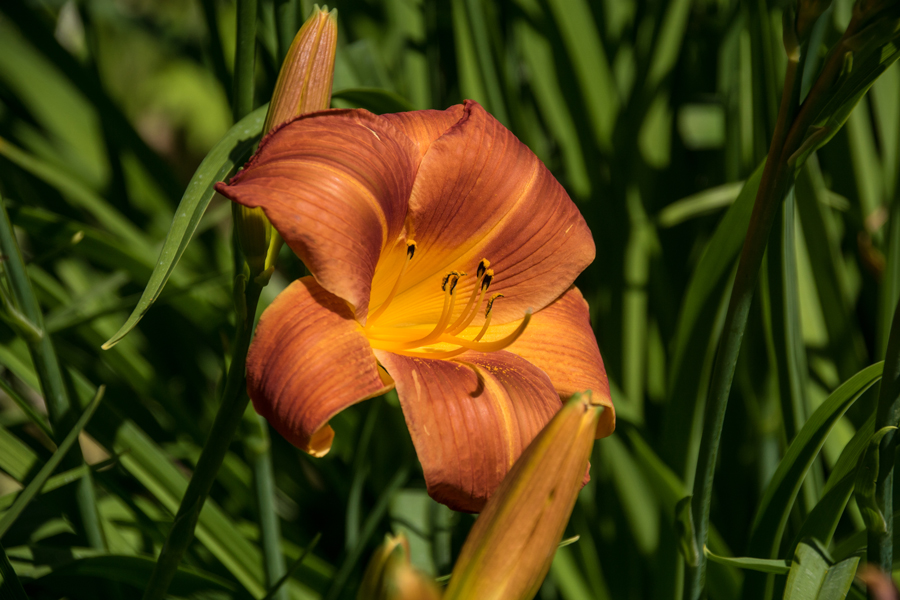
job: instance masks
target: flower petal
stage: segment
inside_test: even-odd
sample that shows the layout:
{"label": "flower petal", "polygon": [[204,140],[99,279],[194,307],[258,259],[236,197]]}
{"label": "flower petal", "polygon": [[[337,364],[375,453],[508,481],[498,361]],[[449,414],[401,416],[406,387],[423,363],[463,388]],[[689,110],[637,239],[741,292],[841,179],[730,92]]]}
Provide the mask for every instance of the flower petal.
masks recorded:
{"label": "flower petal", "polygon": [[372,277],[382,251],[394,245],[403,227],[419,156],[418,150],[411,140],[385,120],[362,110],[322,111],[301,117],[280,128],[263,140],[257,153],[229,185],[218,184],[215,189],[232,200],[249,207],[261,207],[286,242],[300,257],[325,289],[351,303],[358,318],[364,320],[367,313]]}
{"label": "flower petal", "polygon": [[421,359],[375,350],[375,354],[396,383],[399,398],[424,474],[428,491],[433,498],[456,510],[478,512],[524,449],[563,404],[546,375],[523,359],[507,352],[483,353],[469,352],[452,361]]}
{"label": "flower petal", "polygon": [[[405,325],[436,321],[443,302],[436,282],[450,269],[474,274],[480,260],[487,257],[496,274],[490,292],[502,292],[506,297],[496,305],[493,319],[499,323],[520,318],[528,307],[538,311],[562,294],[594,257],[595,251],[592,235],[577,208],[540,160],[519,140],[475,102],[468,101],[461,120],[431,144],[420,165],[409,204],[407,228],[417,243],[416,258],[411,262],[397,299],[381,318],[382,325]],[[477,284],[475,276],[461,279],[458,288],[463,298]],[[479,314],[476,325],[484,318]]]}
{"label": "flower petal", "polygon": [[567,399],[576,393],[591,390],[592,394],[591,403],[606,407],[598,421],[597,438],[606,437],[615,430],[615,411],[611,398],[607,375],[590,322],[589,306],[578,289],[573,286],[555,301],[534,315],[524,333],[506,350],[523,358],[545,372],[562,398]]}
{"label": "flower petal", "polygon": [[345,407],[384,393],[393,387],[382,379],[376,360],[359,324],[345,301],[323,289],[312,277],[305,277],[294,282],[280,294],[261,316],[247,359],[248,393],[258,413],[265,417],[282,436],[301,449],[316,456],[322,456],[330,450],[334,432],[327,423],[330,418]]}
{"label": "flower petal", "polygon": [[404,133],[417,144],[421,157],[425,155],[431,144],[462,118],[465,113],[464,105],[455,105],[443,111],[433,110],[425,110],[382,115],[382,117]]}

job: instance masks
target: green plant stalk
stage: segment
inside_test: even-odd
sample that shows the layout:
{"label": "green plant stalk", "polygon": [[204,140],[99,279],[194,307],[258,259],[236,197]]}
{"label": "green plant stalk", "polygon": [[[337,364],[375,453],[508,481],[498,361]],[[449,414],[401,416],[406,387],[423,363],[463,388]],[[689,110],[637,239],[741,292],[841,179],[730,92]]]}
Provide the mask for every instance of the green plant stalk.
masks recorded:
{"label": "green plant stalk", "polygon": [[294,0],[275,0],[275,8],[278,46],[278,62],[283,61],[298,30],[297,10],[299,8]]}
{"label": "green plant stalk", "polygon": [[[281,550],[281,538],[278,517],[275,511],[275,485],[268,425],[265,419],[254,412],[249,417],[252,421],[253,432],[247,445],[253,470],[253,477],[259,517],[259,523],[266,576],[266,587],[271,590],[284,575],[286,571],[284,556]],[[281,587],[271,596],[274,600],[287,600],[287,588]]]}
{"label": "green plant stalk", "polygon": [[[692,509],[697,547],[704,548],[708,537],[710,505],[716,460],[728,398],[752,299],[770,232],[779,208],[792,183],[793,169],[786,164],[785,146],[799,96],[798,58],[796,54],[789,57],[785,77],[785,83],[779,115],[741,255],[723,328],[723,335],[715,360],[704,418],[703,429],[694,484]],[[699,600],[705,585],[706,557],[701,553],[696,567],[686,567],[684,599]]]}
{"label": "green plant stalk", "polygon": [[233,89],[233,115],[235,123],[253,110],[256,33],[257,0],[237,0],[237,18]]}
{"label": "green plant stalk", "polygon": [[[849,41],[857,32],[861,23],[854,14],[842,37],[826,60],[818,77],[798,110],[802,80],[800,47],[789,52],[783,92],[777,120],[759,189],[742,251],[711,379],[695,479],[692,510],[696,528],[695,532],[698,548],[703,548],[708,537],[710,505],[715,466],[726,406],[754,289],[757,281],[767,241],[778,209],[792,185],[794,170],[798,165],[788,164],[791,156],[803,143],[811,126],[829,97],[828,92],[840,75],[846,50],[851,46]],[[701,554],[697,567],[687,567],[685,577],[685,599],[696,600],[701,596],[705,582],[706,558]]]}
{"label": "green plant stalk", "polygon": [[[39,379],[56,441],[60,443],[78,420],[78,415],[71,404],[59,362],[50,336],[45,332],[37,339],[25,338]],[[24,262],[10,221],[5,206],[0,198],[0,251],[4,256],[3,267],[20,312],[38,329],[43,332],[43,316],[26,271]],[[106,544],[99,517],[95,492],[91,473],[88,469],[75,486],[75,499],[78,509],[76,516],[83,531],[88,545],[94,549],[105,550]],[[84,464],[80,447],[75,447],[63,462],[63,468],[67,470]]]}
{"label": "green plant stalk", "polygon": [[[880,460],[875,494],[876,502],[884,517],[886,526],[884,531],[868,530],[868,562],[877,566],[885,573],[891,573],[893,557],[893,482],[896,443],[896,432],[888,432],[881,441],[879,454]],[[900,422],[900,301],[894,313],[888,342],[883,374],[876,413],[875,432],[886,426],[897,426]]]}
{"label": "green plant stalk", "polygon": [[162,600],[193,537],[200,512],[220,468],[249,401],[245,388],[245,375],[246,359],[252,335],[257,306],[262,287],[254,282],[250,282],[241,298],[246,300],[246,304],[239,306],[235,339],[231,363],[227,374],[222,402],[199,459],[196,468],[183,497],[174,521],[145,590],[142,600]]}

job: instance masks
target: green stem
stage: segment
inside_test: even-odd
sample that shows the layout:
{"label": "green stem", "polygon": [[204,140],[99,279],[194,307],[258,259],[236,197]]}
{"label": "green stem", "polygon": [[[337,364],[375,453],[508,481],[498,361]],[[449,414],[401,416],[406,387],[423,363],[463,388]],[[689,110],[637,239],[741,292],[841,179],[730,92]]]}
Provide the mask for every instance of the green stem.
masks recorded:
{"label": "green stem", "polygon": [[[892,573],[893,549],[893,478],[896,444],[894,432],[889,432],[881,441],[879,455],[880,459],[878,479],[876,483],[876,501],[885,519],[886,527],[882,532],[868,530],[868,562],[877,566],[885,573]],[[894,315],[888,342],[878,403],[876,412],[875,431],[887,426],[900,426],[900,302],[898,302]]]}
{"label": "green stem", "polygon": [[701,549],[697,566],[686,568],[684,599],[698,600],[705,586],[706,557],[702,551],[708,539],[710,505],[715,467],[726,407],[750,307],[769,235],[778,210],[792,183],[793,170],[786,165],[785,144],[796,110],[796,99],[799,95],[798,56],[791,56],[788,62],[785,78],[785,84],[779,115],[741,255],[724,324],[722,337],[715,360],[706,408],[696,473],[694,481],[692,510],[696,531],[697,548]]}
{"label": "green stem", "polygon": [[283,61],[298,30],[297,8],[297,3],[293,0],[275,0],[275,12],[276,18],[279,61]]}
{"label": "green stem", "polygon": [[[253,433],[247,437],[246,444],[254,475],[254,484],[258,509],[260,530],[266,575],[266,587],[271,590],[284,575],[286,571],[284,556],[281,550],[281,538],[278,517],[275,511],[275,485],[272,462],[270,439],[266,420],[252,411],[247,411]],[[281,587],[271,596],[273,600],[287,600],[287,588]]]}
{"label": "green stem", "polygon": [[[24,261],[5,207],[0,198],[0,251],[5,259],[2,263],[18,308],[28,321],[43,333],[40,337],[25,336],[35,368],[40,381],[54,435],[55,441],[60,442],[78,421],[77,406],[73,409],[60,365],[50,336],[44,331],[43,316],[25,267]],[[91,474],[89,469],[75,486],[75,499],[78,510],[76,516],[83,531],[88,545],[94,549],[105,550],[106,544],[97,509],[97,502]],[[80,448],[76,446],[63,462],[63,468],[67,470],[84,464]]]}
{"label": "green stem", "polygon": [[[249,401],[245,389],[245,373],[246,359],[252,335],[255,316],[261,287],[252,281],[246,289],[246,305],[239,306],[237,327],[231,363],[227,375],[222,402],[180,506],[143,596],[143,600],[162,600],[192,539],[200,512],[220,468]],[[238,277],[235,290],[242,290],[242,278]]]}
{"label": "green stem", "polygon": [[[143,596],[144,600],[162,600],[193,537],[199,515],[249,402],[245,388],[246,358],[252,336],[257,306],[262,286],[238,274],[235,279],[234,291],[237,311],[237,321],[234,345],[221,404],[193,474]],[[238,0],[235,57],[233,114],[235,123],[249,113],[253,105],[257,1],[253,0]],[[237,274],[243,271],[243,262],[234,243]]]}
{"label": "green stem", "polygon": [[237,18],[233,89],[233,115],[235,123],[253,110],[256,33],[257,0],[237,0]]}

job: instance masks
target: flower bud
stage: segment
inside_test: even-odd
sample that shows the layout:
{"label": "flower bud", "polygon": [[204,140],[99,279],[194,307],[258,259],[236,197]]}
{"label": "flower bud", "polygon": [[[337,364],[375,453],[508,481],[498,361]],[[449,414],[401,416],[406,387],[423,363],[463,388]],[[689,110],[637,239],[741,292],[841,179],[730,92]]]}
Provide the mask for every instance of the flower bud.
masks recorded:
{"label": "flower bud", "polygon": [[233,203],[232,210],[239,244],[250,269],[251,278],[255,278],[267,268],[266,261],[272,236],[272,227],[261,208],[249,208]]}
{"label": "flower bud", "polygon": [[426,576],[410,565],[408,541],[402,533],[395,537],[387,536],[383,545],[376,551],[367,567],[357,595],[357,600],[440,600],[440,594],[435,584]]}
{"label": "flower bud", "polygon": [[602,408],[591,404],[588,396],[575,394],[531,443],[513,466],[489,501],[470,532],[455,566],[444,600],[462,600],[471,598],[512,600],[533,598],[547,574],[582,485]]}
{"label": "flower bud", "polygon": [[296,36],[282,65],[269,108],[264,129],[268,132],[285,122],[299,115],[326,109],[330,106],[337,36],[337,10],[328,11],[327,6],[321,9],[316,5],[311,16],[304,24]]}

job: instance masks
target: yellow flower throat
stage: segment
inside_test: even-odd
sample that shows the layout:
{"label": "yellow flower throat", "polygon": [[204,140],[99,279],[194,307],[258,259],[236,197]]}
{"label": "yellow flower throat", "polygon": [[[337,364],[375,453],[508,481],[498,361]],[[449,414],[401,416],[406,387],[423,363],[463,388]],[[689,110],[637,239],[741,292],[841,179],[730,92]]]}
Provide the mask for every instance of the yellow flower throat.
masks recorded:
{"label": "yellow flower throat", "polygon": [[496,293],[487,300],[484,324],[471,340],[458,336],[470,326],[476,316],[494,276],[494,272],[487,259],[481,259],[476,274],[479,284],[474,287],[465,305],[454,320],[457,304],[456,288],[461,278],[468,274],[455,271],[446,274],[440,284],[443,295],[443,306],[441,314],[432,330],[423,336],[422,331],[409,327],[378,327],[375,322],[387,310],[397,293],[408,266],[415,256],[416,243],[410,240],[407,244],[407,256],[400,269],[392,289],[383,303],[368,315],[365,332],[372,347],[408,356],[445,359],[457,356],[468,350],[483,352],[492,352],[504,349],[521,336],[530,321],[531,311],[527,311],[521,323],[508,335],[498,340],[486,342],[481,341],[491,325],[491,312],[494,301],[504,296]]}

